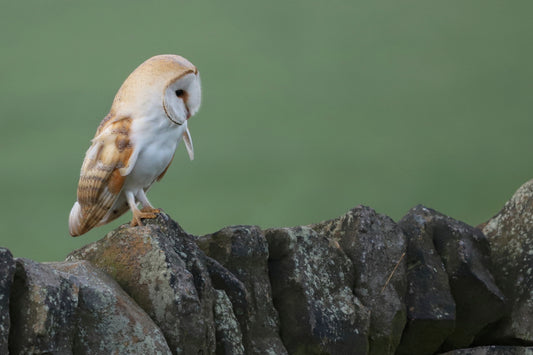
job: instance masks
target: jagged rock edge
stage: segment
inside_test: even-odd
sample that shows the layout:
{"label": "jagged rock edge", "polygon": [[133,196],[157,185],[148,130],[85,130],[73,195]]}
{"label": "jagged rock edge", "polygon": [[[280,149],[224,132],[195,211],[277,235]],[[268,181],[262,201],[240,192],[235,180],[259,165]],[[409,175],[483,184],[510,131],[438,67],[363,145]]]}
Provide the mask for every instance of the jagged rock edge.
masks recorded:
{"label": "jagged rock edge", "polygon": [[[531,345],[531,343],[529,342],[525,342],[522,344],[519,345]],[[272,280],[269,272],[269,281],[272,286]],[[483,224],[478,227],[479,228],[481,228],[485,226],[487,224]],[[352,293],[355,297],[355,295],[353,291],[355,290],[351,289]],[[264,233],[266,231],[261,229],[261,232]],[[276,312],[280,313],[279,312],[279,311],[276,307]],[[280,325],[280,330],[283,325],[281,323]],[[482,344],[475,344],[478,345],[484,345]],[[439,257],[440,258],[441,258],[440,254]],[[206,257],[208,257],[207,254]],[[268,266],[270,265],[268,264],[267,264]],[[13,292],[13,290],[10,291]],[[504,345],[506,344],[501,344]],[[121,228],[120,226],[119,228]],[[493,343],[492,345],[494,345]],[[510,343],[509,345],[511,345]],[[275,305],[274,306],[275,308]]]}

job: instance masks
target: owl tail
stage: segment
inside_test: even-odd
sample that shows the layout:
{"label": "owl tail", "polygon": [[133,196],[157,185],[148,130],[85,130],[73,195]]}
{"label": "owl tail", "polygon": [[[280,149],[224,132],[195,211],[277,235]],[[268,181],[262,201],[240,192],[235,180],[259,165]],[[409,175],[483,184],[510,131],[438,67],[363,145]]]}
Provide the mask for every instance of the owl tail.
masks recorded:
{"label": "owl tail", "polygon": [[83,222],[81,205],[76,201],[73,206],[70,212],[69,219],[69,231],[70,235],[74,237],[83,234],[81,231],[81,222]]}

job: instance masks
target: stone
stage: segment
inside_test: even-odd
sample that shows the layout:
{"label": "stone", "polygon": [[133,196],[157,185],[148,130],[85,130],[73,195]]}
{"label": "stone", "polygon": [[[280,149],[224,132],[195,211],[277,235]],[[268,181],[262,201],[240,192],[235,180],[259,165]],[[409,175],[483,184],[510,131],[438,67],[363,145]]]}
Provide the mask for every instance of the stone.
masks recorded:
{"label": "stone", "polygon": [[469,346],[480,331],[488,325],[497,321],[504,315],[505,297],[496,284],[492,274],[493,268],[489,244],[485,235],[478,229],[443,215],[431,209],[421,207],[414,210],[431,225],[434,245],[442,260],[448,275],[452,294],[456,304],[456,318],[454,331],[444,344],[444,348],[451,349]]}
{"label": "stone", "polygon": [[486,346],[471,348],[453,350],[445,353],[441,353],[440,355],[533,355],[533,347],[506,346],[490,345],[492,346]]}
{"label": "stone", "polygon": [[495,217],[476,229],[424,206],[415,207],[398,223],[366,206],[358,206],[338,218],[306,226],[263,230],[254,226],[234,226],[200,237],[190,235],[163,213],[137,227],[121,226],[102,239],[71,253],[65,262],[39,263],[23,258],[14,259],[7,249],[0,248],[0,353],[106,354],[110,353],[189,354],[435,354],[464,355],[533,354],[532,320],[533,304],[533,180],[524,185]]}
{"label": "stone", "polygon": [[480,226],[489,240],[492,258],[494,265],[494,278],[501,289],[507,300],[506,315],[502,320],[485,334],[484,338],[494,339],[500,343],[512,344],[517,343],[533,343],[533,282],[533,180],[527,182],[517,190],[510,200],[506,203],[501,211],[484,224]]}
{"label": "stone", "polygon": [[15,272],[15,262],[11,253],[8,249],[0,248],[0,354],[8,354],[8,343],[10,323],[10,313],[9,309],[10,303],[10,298],[13,280]]}
{"label": "stone", "polygon": [[441,259],[436,250],[429,230],[425,220],[415,213],[410,213],[400,220],[399,224],[407,238],[407,252],[406,256],[407,268],[407,292],[406,296],[407,314],[407,323],[402,336],[400,344],[396,353],[400,355],[434,354],[454,330],[456,305],[451,293],[448,277]]}
{"label": "stone", "polygon": [[85,354],[138,353],[169,354],[171,353],[161,332],[144,311],[138,307],[116,282],[87,262],[38,263],[25,259],[17,259],[11,306],[11,312],[13,316],[9,342],[9,353],[14,354],[48,353],[61,354]]}
{"label": "stone", "polygon": [[456,305],[454,330],[444,342],[442,349],[445,350],[466,347],[472,344],[476,335],[484,328],[490,324],[495,322],[503,316],[505,301],[503,294],[496,284],[492,275],[492,266],[488,240],[480,230],[423,206],[416,206],[404,217],[400,223],[408,235],[417,238],[421,235],[432,243],[442,262],[447,274],[451,292]]}
{"label": "stone", "polygon": [[11,326],[9,337],[9,353],[14,354],[53,353],[65,354],[72,353],[72,346],[75,337],[76,321],[76,311],[78,303],[78,288],[66,278],[62,277],[51,268],[47,266],[27,259],[19,258],[16,262],[16,269],[10,302]]}
{"label": "stone", "polygon": [[271,288],[268,270],[268,245],[262,230],[254,226],[235,226],[225,228],[215,233],[198,238],[197,243],[207,255],[219,264],[209,263],[210,274],[215,285],[226,292],[233,305],[236,317],[239,322],[245,348],[247,354],[286,354],[286,350],[279,335],[279,320],[277,312],[273,305]]}
{"label": "stone", "polygon": [[189,235],[175,222],[162,212],[157,218],[144,220],[145,225],[134,227],[123,225],[100,240],[71,253],[66,260],[89,260],[99,269],[110,275],[148,314],[161,329],[173,354],[206,354],[215,353],[216,347],[213,308],[214,310],[215,295],[206,265],[206,255],[197,247],[193,236]]}
{"label": "stone", "polygon": [[245,327],[250,317],[249,313],[251,312],[250,296],[243,282],[239,280],[236,276],[215,260],[213,258],[207,257],[207,266],[212,283],[215,290],[223,290],[226,295],[230,300],[232,304],[233,311],[239,321],[240,325]]}
{"label": "stone", "polygon": [[355,286],[355,271],[351,261],[342,250],[337,242],[320,235],[309,227],[268,229],[265,233],[269,247],[269,270],[274,302],[280,316],[282,339],[289,353],[294,354],[368,354],[369,311],[352,292]]}
{"label": "stone", "polygon": [[358,206],[342,216],[334,219],[309,226],[320,235],[333,242],[337,242],[341,248],[351,261],[355,270],[355,280],[354,295],[370,310],[369,347],[369,354],[381,355],[388,354],[394,354],[401,338],[406,319],[405,293],[407,288],[405,254],[407,246],[406,238],[398,225],[391,219],[384,215],[376,213],[373,209],[363,206]]}
{"label": "stone", "polygon": [[69,280],[78,292],[78,302],[76,312],[76,325],[73,338],[72,353],[79,354],[171,354],[170,350],[161,331],[144,311],[125,293],[115,281],[86,261],[50,263],[45,264],[51,268],[61,277]]}
{"label": "stone", "polygon": [[226,354],[239,355],[245,355],[245,350],[243,345],[242,334],[238,322],[233,311],[232,304],[225,292],[221,290],[216,290],[215,306],[214,311],[215,324],[217,344],[216,353],[222,355]]}

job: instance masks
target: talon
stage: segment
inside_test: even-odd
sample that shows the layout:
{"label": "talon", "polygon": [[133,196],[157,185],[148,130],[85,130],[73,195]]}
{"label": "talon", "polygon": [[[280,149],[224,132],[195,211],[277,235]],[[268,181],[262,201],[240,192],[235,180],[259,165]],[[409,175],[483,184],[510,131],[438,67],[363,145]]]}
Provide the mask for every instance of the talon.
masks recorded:
{"label": "talon", "polygon": [[[158,208],[154,208],[149,206],[145,207],[143,205],[143,207],[140,211],[145,213],[149,213],[154,214],[154,217],[147,217],[149,218],[153,218],[157,217],[155,215],[160,213],[161,211],[162,210]],[[146,218],[145,216],[144,218]]]}
{"label": "talon", "polygon": [[132,220],[130,224],[132,227],[139,226],[143,226],[141,219],[152,219],[157,217],[157,213],[161,212],[160,211],[159,209],[152,209],[148,210],[144,208],[141,210],[134,211]]}
{"label": "talon", "polygon": [[130,224],[131,227],[139,226],[143,226],[142,222],[141,222],[140,218],[136,218],[135,215],[132,219],[132,220]]}

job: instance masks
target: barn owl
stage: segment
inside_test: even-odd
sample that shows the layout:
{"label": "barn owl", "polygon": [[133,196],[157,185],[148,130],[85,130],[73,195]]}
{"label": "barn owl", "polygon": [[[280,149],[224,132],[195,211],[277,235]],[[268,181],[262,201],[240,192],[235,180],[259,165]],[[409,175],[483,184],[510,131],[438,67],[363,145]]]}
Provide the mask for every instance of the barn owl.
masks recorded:
{"label": "barn owl", "polygon": [[[178,143],[183,139],[190,158],[194,158],[192,139],[187,125],[188,119],[198,111],[201,100],[200,76],[196,67],[186,59],[177,55],[158,55],[147,60],[133,71],[118,90],[109,113],[101,122],[83,161],[77,192],[77,200],[72,207],[69,217],[69,231],[72,236],[82,235],[94,227],[106,224],[117,218],[131,208],[133,215],[131,226],[142,225],[141,218],[155,218],[159,210],[153,207],[147,199],[146,192],[155,181],[159,181],[165,174],[173,159]],[[139,210],[138,203],[143,206]]]}

